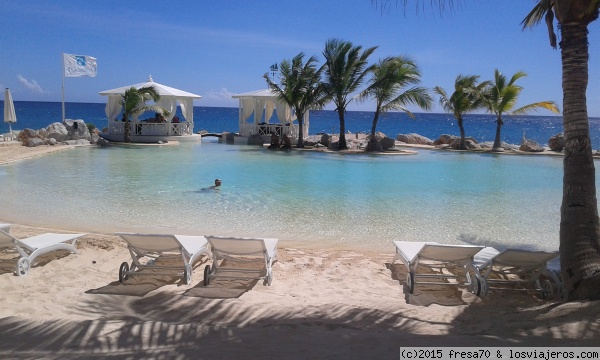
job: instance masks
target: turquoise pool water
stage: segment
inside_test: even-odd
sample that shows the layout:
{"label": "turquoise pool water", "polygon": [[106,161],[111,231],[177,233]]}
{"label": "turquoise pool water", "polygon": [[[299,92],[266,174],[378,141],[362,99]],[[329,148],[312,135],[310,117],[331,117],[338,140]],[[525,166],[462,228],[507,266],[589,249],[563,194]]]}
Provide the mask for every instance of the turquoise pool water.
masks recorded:
{"label": "turquoise pool water", "polygon": [[[549,250],[558,249],[559,213],[562,189],[562,157],[496,155],[418,150],[418,155],[400,156],[347,155],[296,151],[285,153],[259,148],[205,142],[177,146],[126,148],[79,148],[0,167],[0,220],[11,222],[97,232],[129,231],[276,237],[289,246],[391,249],[391,240],[437,241],[447,243],[475,243],[497,246],[515,246]],[[215,178],[222,178],[223,184],[219,191],[197,191],[213,184]]]}

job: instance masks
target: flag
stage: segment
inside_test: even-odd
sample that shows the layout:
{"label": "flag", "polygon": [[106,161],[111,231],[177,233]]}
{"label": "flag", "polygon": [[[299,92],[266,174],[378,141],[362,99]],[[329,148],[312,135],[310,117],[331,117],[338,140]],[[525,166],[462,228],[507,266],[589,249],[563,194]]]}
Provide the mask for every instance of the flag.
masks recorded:
{"label": "flag", "polygon": [[77,77],[86,76],[95,77],[97,73],[97,67],[96,58],[90,56],[82,55],[76,55],[63,53],[64,67],[64,77]]}

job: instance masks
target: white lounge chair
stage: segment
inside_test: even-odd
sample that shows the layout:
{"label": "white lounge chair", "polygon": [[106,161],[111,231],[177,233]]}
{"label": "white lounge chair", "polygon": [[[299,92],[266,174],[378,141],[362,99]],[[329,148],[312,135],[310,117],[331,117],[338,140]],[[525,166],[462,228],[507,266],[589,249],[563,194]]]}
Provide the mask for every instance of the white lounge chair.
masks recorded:
{"label": "white lounge chair", "polygon": [[[0,267],[6,269],[15,269],[16,275],[22,276],[27,274],[38,256],[59,250],[66,250],[76,254],[78,252],[75,247],[76,239],[87,234],[71,234],[49,233],[42,234],[23,239],[18,239],[4,231],[0,227],[0,251],[9,253],[16,252],[18,257],[8,260],[4,260],[0,263]],[[14,259],[18,259],[15,268]]]}
{"label": "white lounge chair", "polygon": [[[392,264],[399,260],[406,266],[408,272],[407,277],[407,283],[409,292],[413,294],[416,284],[463,286],[467,286],[474,294],[478,295],[481,291],[481,283],[477,276],[472,276],[471,271],[471,265],[474,255],[484,248],[484,246],[466,245],[449,245],[432,242],[393,241],[396,251]],[[455,271],[452,269],[456,269],[461,273],[457,274],[453,274],[450,270]],[[427,273],[420,272],[421,268],[430,270]],[[430,279],[434,281],[419,281],[422,279]],[[449,279],[454,279],[454,282],[448,282]]]}
{"label": "white lounge chair", "polygon": [[[129,276],[138,275],[172,275],[174,272],[182,275],[183,280],[186,284],[190,284],[192,279],[193,264],[203,255],[212,258],[212,256],[206,238],[202,236],[174,235],[170,234],[143,234],[135,233],[117,232],[116,235],[119,235],[127,244],[132,260],[131,267],[127,262],[123,262],[119,269],[119,281],[124,282]],[[181,257],[182,261],[182,265],[158,265],[156,259],[161,256],[161,261],[167,258],[177,257]],[[158,272],[145,272],[135,271],[138,270],[149,269],[166,270],[166,273]],[[145,263],[140,262],[144,258],[149,258]]]}
{"label": "white lounge chair", "polygon": [[[489,290],[501,290],[534,291],[539,292],[542,298],[552,297],[553,295],[562,296],[562,283],[559,278],[557,269],[548,269],[548,262],[558,257],[560,253],[556,252],[533,251],[516,249],[508,249],[499,251],[491,247],[487,247],[474,256],[473,267],[481,274],[483,289],[482,294],[487,294]],[[544,281],[540,282],[541,277],[547,277]]]}
{"label": "white lounge chair", "polygon": [[[255,238],[212,236],[206,236],[214,256],[212,266],[206,266],[204,272],[204,285],[208,287],[211,279],[216,277],[242,279],[255,279],[264,280],[264,285],[271,285],[272,281],[272,265],[277,259],[277,238]],[[264,268],[260,269],[253,268],[225,267],[218,261],[227,259],[233,262],[249,262],[264,261]],[[259,276],[239,275],[233,275],[236,273],[250,274],[255,273]]]}

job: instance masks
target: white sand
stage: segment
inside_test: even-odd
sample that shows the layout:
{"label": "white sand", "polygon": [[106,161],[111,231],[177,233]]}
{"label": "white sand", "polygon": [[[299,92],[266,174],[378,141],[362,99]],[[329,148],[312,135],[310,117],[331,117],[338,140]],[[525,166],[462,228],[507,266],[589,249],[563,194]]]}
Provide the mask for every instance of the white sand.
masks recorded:
{"label": "white sand", "polygon": [[[403,286],[406,272],[402,265],[389,265],[394,255],[391,241],[389,252],[374,253],[346,250],[280,248],[280,262],[275,263],[273,285],[268,287],[256,282],[220,279],[205,288],[202,284],[203,260],[196,264],[192,285],[182,284],[180,279],[167,276],[134,277],[124,285],[118,283],[118,268],[121,262],[131,260],[122,240],[112,235],[89,234],[77,241],[80,254],[57,253],[43,257],[23,278],[6,271],[0,274],[0,358],[71,359],[91,358],[128,359],[149,358],[164,359],[314,359],[318,358],[347,359],[397,359],[400,346],[597,346],[600,335],[600,301],[567,303],[540,300],[536,295],[525,293],[494,293],[484,299],[454,288],[417,287],[415,294],[409,295]],[[62,230],[13,225],[10,232],[19,238],[46,232],[68,232],[67,224]]]}

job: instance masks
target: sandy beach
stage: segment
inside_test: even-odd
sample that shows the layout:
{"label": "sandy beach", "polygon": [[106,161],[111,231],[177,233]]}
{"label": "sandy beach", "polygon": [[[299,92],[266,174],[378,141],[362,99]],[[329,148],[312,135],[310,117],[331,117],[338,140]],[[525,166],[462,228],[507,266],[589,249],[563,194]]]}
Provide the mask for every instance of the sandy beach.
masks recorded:
{"label": "sandy beach", "polygon": [[[410,295],[403,284],[407,272],[401,264],[390,265],[394,255],[392,243],[388,251],[340,250],[305,248],[279,248],[279,261],[275,263],[273,284],[269,287],[257,281],[219,280],[204,288],[201,280],[205,259],[196,263],[192,284],[186,285],[178,278],[168,276],[136,277],[123,284],[118,283],[118,269],[121,262],[131,260],[124,243],[115,235],[92,233],[80,238],[77,244],[80,254],[58,252],[42,257],[26,276],[19,277],[8,271],[0,274],[0,330],[2,334],[0,357],[4,359],[74,359],[78,358],[127,359],[153,358],[158,359],[307,359],[311,358],[338,359],[397,359],[401,346],[541,346],[596,346],[600,337],[600,301],[564,303],[539,299],[536,295],[527,293],[493,293],[481,299],[464,290],[455,288],[421,287]],[[24,148],[16,144],[0,146],[0,157],[4,163],[55,151],[61,147]],[[53,229],[14,224],[10,232],[18,238],[49,232],[70,232],[69,224],[59,224]]]}

